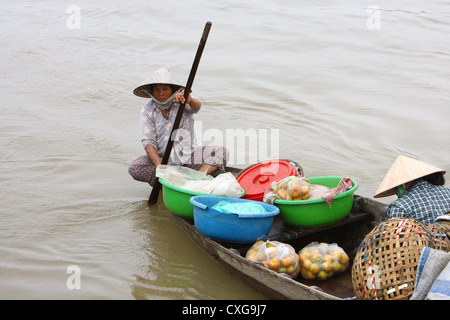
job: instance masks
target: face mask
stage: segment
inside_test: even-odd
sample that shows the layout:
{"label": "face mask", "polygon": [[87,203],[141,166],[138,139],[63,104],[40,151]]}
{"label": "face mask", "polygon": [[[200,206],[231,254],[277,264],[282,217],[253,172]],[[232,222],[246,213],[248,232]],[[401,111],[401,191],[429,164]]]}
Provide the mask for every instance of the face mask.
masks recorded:
{"label": "face mask", "polygon": [[406,193],[406,189],[404,184],[403,184],[397,187],[397,194],[398,198],[400,198]]}
{"label": "face mask", "polygon": [[160,109],[161,110],[165,110],[169,109],[172,105],[173,104],[173,100],[174,98],[170,97],[172,98],[167,99],[167,101],[163,103],[160,102],[154,98],[153,99]]}
{"label": "face mask", "polygon": [[165,110],[169,109],[172,105],[176,94],[180,93],[182,90],[182,88],[180,88],[174,93],[164,102],[163,103],[158,101],[150,92],[146,91],[145,92],[153,99],[160,109],[161,110]]}

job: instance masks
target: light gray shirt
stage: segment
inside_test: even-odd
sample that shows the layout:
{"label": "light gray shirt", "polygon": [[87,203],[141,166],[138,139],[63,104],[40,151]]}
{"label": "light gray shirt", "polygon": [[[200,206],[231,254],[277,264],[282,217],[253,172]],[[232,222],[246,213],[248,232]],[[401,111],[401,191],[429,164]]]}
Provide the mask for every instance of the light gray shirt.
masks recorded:
{"label": "light gray shirt", "polygon": [[[141,137],[144,148],[149,144],[153,145],[157,150],[160,157],[163,158],[167,144],[169,140],[172,127],[176,117],[179,108],[179,104],[175,104],[169,109],[168,120],[164,117],[160,109],[152,99],[142,108],[140,116]],[[186,102],[185,107],[179,128],[176,133],[169,164],[185,164],[190,158],[190,156],[196,146],[196,142],[194,130],[194,119],[193,115],[198,112],[200,108],[196,110],[192,109]]]}

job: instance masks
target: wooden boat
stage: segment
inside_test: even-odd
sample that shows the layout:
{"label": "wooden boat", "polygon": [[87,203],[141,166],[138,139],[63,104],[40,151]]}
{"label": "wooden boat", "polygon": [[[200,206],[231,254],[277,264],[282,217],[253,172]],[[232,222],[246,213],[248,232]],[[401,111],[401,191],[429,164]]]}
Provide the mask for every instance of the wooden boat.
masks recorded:
{"label": "wooden boat", "polygon": [[[344,273],[332,277],[324,281],[308,280],[303,278],[300,274],[294,279],[272,271],[259,264],[246,259],[245,254],[252,244],[240,244],[217,241],[203,235],[197,230],[192,220],[173,215],[181,228],[196,245],[221,266],[258,293],[270,299],[317,300],[353,299],[355,295],[353,291],[351,272],[351,264]],[[275,217],[272,228],[268,236],[269,239],[291,244],[297,251],[314,241],[331,243],[335,242],[344,249],[352,261],[357,252],[359,246],[364,237],[381,220],[381,213],[385,205],[368,198],[355,195],[354,205],[350,214],[342,220],[332,225],[315,228],[295,228],[284,224],[279,216]]]}

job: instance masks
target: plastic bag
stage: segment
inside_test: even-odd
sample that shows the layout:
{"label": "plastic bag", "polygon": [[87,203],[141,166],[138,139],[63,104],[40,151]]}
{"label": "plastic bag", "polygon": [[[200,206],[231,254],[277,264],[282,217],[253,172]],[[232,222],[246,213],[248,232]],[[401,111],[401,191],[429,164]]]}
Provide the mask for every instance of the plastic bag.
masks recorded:
{"label": "plastic bag", "polygon": [[238,182],[233,174],[229,172],[220,174],[211,181],[211,193],[217,195],[223,195],[229,197],[233,197],[238,198],[243,196],[243,190],[241,186]]}
{"label": "plastic bag", "polygon": [[156,176],[175,186],[180,186],[186,183],[190,180],[211,180],[214,178],[211,176],[206,174],[206,172],[195,170],[187,167],[172,165],[162,165],[162,164],[157,167],[156,172]]}
{"label": "plastic bag", "polygon": [[311,185],[309,191],[310,199],[314,199],[323,198],[330,207],[332,201],[336,195],[345,192],[353,187],[352,180],[346,177],[341,179],[336,188],[329,188],[325,186],[319,185]]}
{"label": "plastic bag", "polygon": [[195,191],[209,194],[218,195],[229,197],[238,198],[243,195],[243,189],[232,174],[228,172],[229,173],[223,173],[219,175],[211,180],[190,180],[185,183],[182,188]]}
{"label": "plastic bag", "polygon": [[175,186],[185,189],[202,193],[218,195],[237,198],[241,197],[243,194],[241,186],[230,172],[220,174],[215,178],[203,172],[191,169],[186,167],[165,165],[159,165],[156,170],[156,176]]}
{"label": "plastic bag", "polygon": [[310,195],[309,196],[310,185],[308,180],[302,177],[296,176],[289,176],[277,182],[272,182],[272,192],[276,194],[281,200],[304,200],[309,199]]}
{"label": "plastic bag", "polygon": [[347,268],[349,264],[349,258],[345,251],[335,243],[330,244],[324,243],[313,242],[299,251],[300,272],[303,277],[307,279],[325,280],[337,274],[344,272]]}
{"label": "plastic bag", "polygon": [[225,200],[219,202],[215,205],[212,208],[220,212],[225,213],[237,213],[235,214],[243,213],[260,214],[267,213],[267,212],[263,206],[257,203],[249,202],[243,202],[231,203]]}
{"label": "plastic bag", "polygon": [[294,279],[300,271],[299,257],[292,246],[288,244],[275,241],[263,241],[261,240],[252,245],[246,254],[246,259],[255,262],[260,262],[267,268],[278,273],[285,274]]}

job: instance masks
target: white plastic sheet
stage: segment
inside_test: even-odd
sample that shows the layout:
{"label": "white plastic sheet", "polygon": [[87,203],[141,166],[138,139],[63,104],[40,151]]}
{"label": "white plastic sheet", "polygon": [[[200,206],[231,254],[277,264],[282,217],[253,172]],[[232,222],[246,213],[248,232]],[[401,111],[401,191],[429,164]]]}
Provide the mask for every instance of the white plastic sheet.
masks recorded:
{"label": "white plastic sheet", "polygon": [[175,186],[185,189],[203,193],[238,198],[242,196],[242,188],[234,176],[230,173],[224,173],[220,174],[215,178],[202,172],[185,167],[165,165],[158,165],[156,172],[156,176]]}

